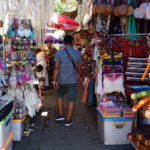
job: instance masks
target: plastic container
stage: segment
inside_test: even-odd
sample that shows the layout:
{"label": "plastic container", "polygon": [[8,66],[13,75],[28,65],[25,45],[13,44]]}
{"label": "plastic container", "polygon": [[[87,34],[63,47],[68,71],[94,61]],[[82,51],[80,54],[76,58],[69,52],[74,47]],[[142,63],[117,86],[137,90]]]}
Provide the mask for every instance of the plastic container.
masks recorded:
{"label": "plastic container", "polygon": [[14,133],[15,132],[11,131],[3,146],[1,148],[0,146],[0,150],[12,150],[13,148],[13,143],[12,138],[13,140]]}
{"label": "plastic container", "polygon": [[24,128],[24,122],[25,118],[22,119],[12,120],[12,130],[14,131],[14,135],[13,140],[16,141],[20,141],[22,139]]}
{"label": "plastic container", "polygon": [[97,113],[98,125],[98,131],[100,135],[100,136],[103,141],[105,145],[113,145],[128,144],[130,143],[127,138],[128,132],[129,134],[132,130],[132,127],[134,118],[104,118],[101,114],[100,112]]}
{"label": "plastic container", "polygon": [[11,129],[12,126],[10,125],[12,125],[11,120],[13,112],[13,109],[7,116],[7,117],[0,122],[0,147],[2,147],[8,137],[10,133]]}

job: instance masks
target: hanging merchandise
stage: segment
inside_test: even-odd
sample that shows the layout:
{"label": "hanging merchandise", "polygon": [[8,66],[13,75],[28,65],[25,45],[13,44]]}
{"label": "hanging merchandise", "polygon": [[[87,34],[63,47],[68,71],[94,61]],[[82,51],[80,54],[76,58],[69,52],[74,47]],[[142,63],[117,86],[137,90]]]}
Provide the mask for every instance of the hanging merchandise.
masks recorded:
{"label": "hanging merchandise", "polygon": [[14,18],[10,20],[10,24],[8,29],[6,38],[4,42],[4,51],[6,54],[5,59],[8,64],[9,62],[12,67],[10,75],[8,81],[9,79],[9,88],[7,93],[6,91],[6,95],[11,96],[14,100],[14,110],[13,119],[23,119],[28,115],[31,117],[35,116],[36,112],[38,112],[39,108],[39,103],[41,103],[41,101],[38,96],[38,95],[33,86],[33,83],[35,79],[33,71],[32,66],[35,62],[35,55],[34,53],[35,47],[34,47],[36,43],[34,39],[35,36],[31,21],[32,20],[22,19],[24,20]]}
{"label": "hanging merchandise", "polygon": [[85,25],[91,20],[92,16],[93,2],[93,0],[91,0],[88,5],[86,9],[86,11],[83,17],[82,23],[83,27]]}
{"label": "hanging merchandise", "polygon": [[[31,117],[35,116],[36,112],[39,110],[39,106],[40,100],[38,97],[38,95],[33,86],[34,76],[32,75],[32,71],[27,68],[23,68],[25,70],[18,70],[22,68],[18,68],[14,68],[11,74],[10,81],[10,87],[7,94],[12,97],[13,97],[15,101],[14,100],[15,106],[15,112],[13,116],[16,119],[24,118],[27,114]],[[18,113],[18,108],[21,111],[19,112]]]}
{"label": "hanging merchandise", "polygon": [[148,2],[145,2],[141,3],[141,5],[137,8],[135,9],[134,13],[134,17],[137,19],[144,19],[149,20],[150,18],[149,14],[150,10],[150,3]]}
{"label": "hanging merchandise", "polygon": [[11,19],[11,22],[7,32],[7,36],[4,42],[4,49],[6,54],[5,56],[6,58],[4,59],[8,62],[9,61],[19,62],[22,64],[33,64],[35,60],[34,52],[34,47],[36,43],[34,39],[34,33],[32,25],[30,20],[21,20],[17,19],[13,18],[15,19]]}

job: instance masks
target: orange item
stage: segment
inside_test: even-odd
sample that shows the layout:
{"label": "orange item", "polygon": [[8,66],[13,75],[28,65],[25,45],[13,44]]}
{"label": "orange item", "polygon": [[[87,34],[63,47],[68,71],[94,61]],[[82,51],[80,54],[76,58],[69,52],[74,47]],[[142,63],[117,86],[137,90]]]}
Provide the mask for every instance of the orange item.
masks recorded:
{"label": "orange item", "polygon": [[150,68],[150,56],[149,54],[149,58],[147,66],[145,72],[144,72],[142,77],[141,80],[144,81],[148,72]]}
{"label": "orange item", "polygon": [[149,119],[150,119],[150,104],[148,104],[148,107],[145,113],[145,117]]}
{"label": "orange item", "polygon": [[134,111],[138,111],[141,107],[145,105],[149,102],[150,102],[150,96],[147,96],[142,99],[137,103],[133,106],[132,110]]}
{"label": "orange item", "polygon": [[4,146],[0,148],[0,150],[7,150],[8,147],[10,143],[11,143],[14,136],[14,132],[12,131],[6,141],[4,145],[2,145]]}

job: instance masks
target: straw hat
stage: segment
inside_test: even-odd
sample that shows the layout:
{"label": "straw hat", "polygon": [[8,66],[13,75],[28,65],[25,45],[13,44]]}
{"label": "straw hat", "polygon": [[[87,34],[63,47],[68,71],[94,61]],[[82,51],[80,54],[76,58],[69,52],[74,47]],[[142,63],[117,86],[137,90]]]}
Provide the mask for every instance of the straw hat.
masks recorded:
{"label": "straw hat", "polygon": [[128,11],[128,6],[123,4],[121,5],[119,5],[117,9],[118,11],[119,16],[125,16]]}
{"label": "straw hat", "polygon": [[106,14],[108,15],[112,14],[113,10],[113,8],[109,5],[107,5],[106,10]]}
{"label": "straw hat", "polygon": [[97,14],[104,14],[106,10],[106,6],[103,4],[100,4],[96,5],[96,6],[95,10]]}
{"label": "straw hat", "polygon": [[133,14],[134,10],[135,9],[131,6],[128,6],[128,10],[126,14],[126,16],[131,16]]}
{"label": "straw hat", "polygon": [[114,9],[114,16],[119,16],[118,9],[117,5]]}
{"label": "straw hat", "polygon": [[94,15],[98,14],[96,12],[96,7],[94,5],[92,9],[92,14]]}

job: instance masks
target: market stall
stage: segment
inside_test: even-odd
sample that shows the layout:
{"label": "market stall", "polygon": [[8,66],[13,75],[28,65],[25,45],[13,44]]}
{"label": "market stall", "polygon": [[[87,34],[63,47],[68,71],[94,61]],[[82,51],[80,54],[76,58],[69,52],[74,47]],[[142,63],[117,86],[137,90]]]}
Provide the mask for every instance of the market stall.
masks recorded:
{"label": "market stall", "polygon": [[[90,46],[90,51],[92,58],[92,78],[95,82],[95,93],[97,98],[98,124],[99,132],[105,144],[125,144],[129,143],[127,138],[127,134],[131,131],[141,127],[142,124],[148,124],[149,120],[142,116],[138,114],[136,115],[132,108],[136,101],[131,101],[130,94],[139,92],[144,90],[149,90],[149,79],[148,74],[145,73],[145,80],[141,82],[141,78],[143,74],[145,69],[147,73],[149,69],[146,69],[148,57],[149,51],[147,37],[149,30],[149,20],[148,16],[149,6],[149,2],[135,1],[100,1],[88,1],[86,6],[84,10],[85,12],[83,15],[81,22],[82,22],[82,31],[77,33],[75,36],[75,41],[82,46],[81,47],[84,52],[82,53],[87,53],[86,51]],[[91,76],[85,76],[83,102],[88,101],[91,94],[90,88],[89,88]],[[120,141],[114,141],[113,135],[113,131],[117,132],[114,136],[121,135]],[[108,127],[112,129],[109,133],[107,131]],[[82,40],[82,44],[78,41]],[[145,26],[143,27],[143,21]]]}

